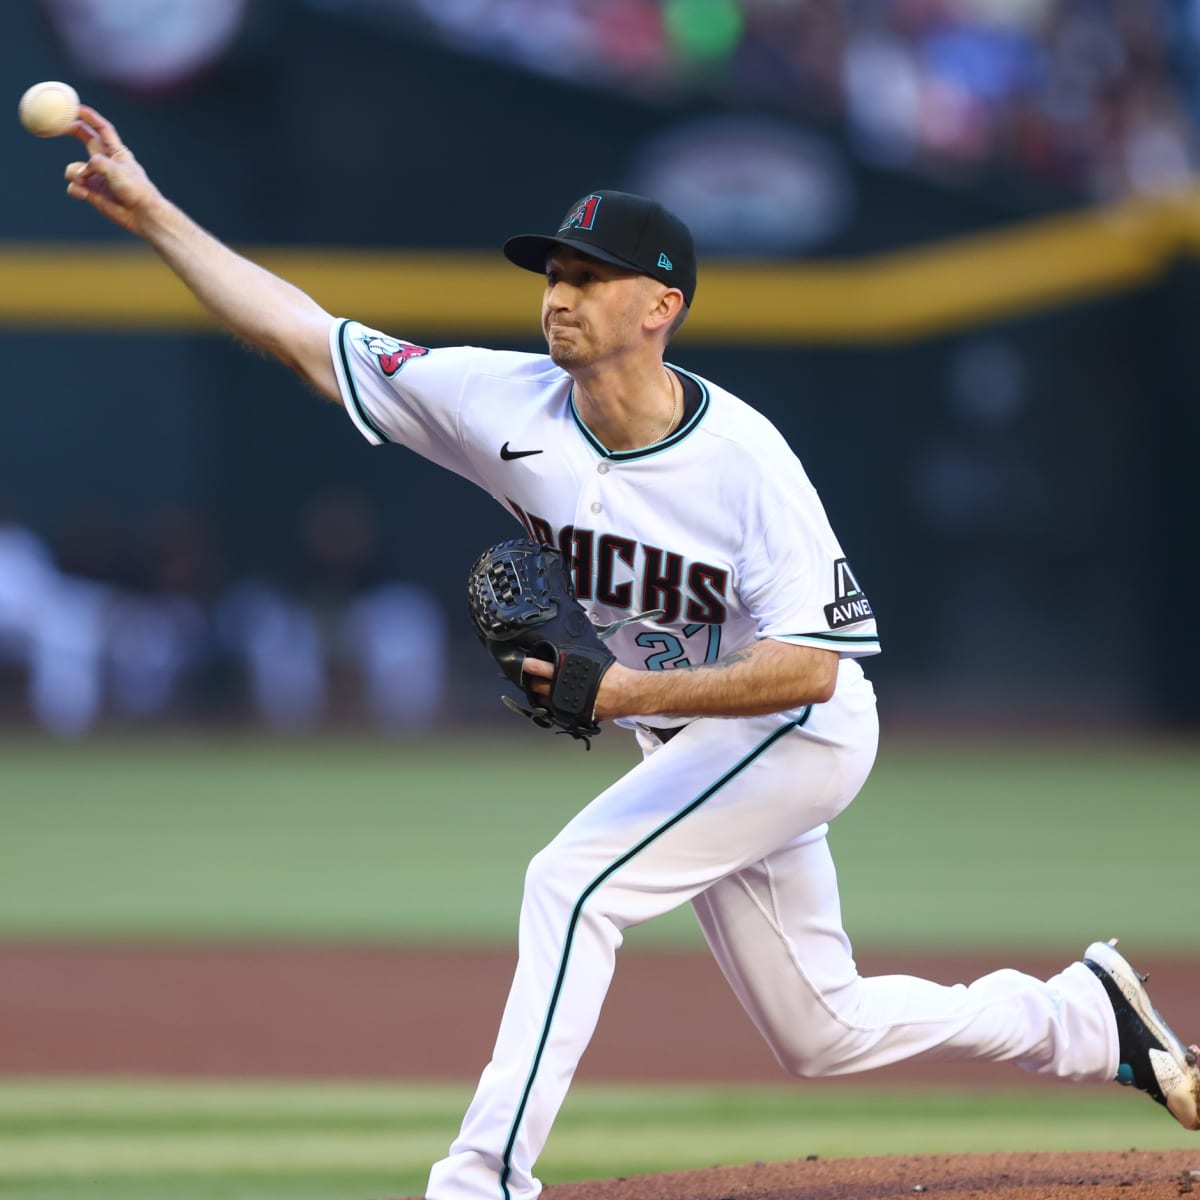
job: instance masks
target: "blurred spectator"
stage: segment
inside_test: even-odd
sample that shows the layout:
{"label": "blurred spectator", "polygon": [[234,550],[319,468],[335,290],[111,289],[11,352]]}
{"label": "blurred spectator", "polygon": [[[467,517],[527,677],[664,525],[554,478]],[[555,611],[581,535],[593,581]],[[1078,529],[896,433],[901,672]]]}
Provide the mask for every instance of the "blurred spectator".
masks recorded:
{"label": "blurred spectator", "polygon": [[353,601],[342,614],[341,644],[360,674],[367,716],[376,727],[393,733],[431,728],[439,716],[446,686],[445,670],[449,648],[445,616],[432,594],[423,586],[410,583],[386,583],[370,589]]}
{"label": "blurred spectator", "polygon": [[314,497],[299,516],[297,546],[291,561],[282,567],[277,580],[258,578],[235,581],[218,603],[216,618],[217,637],[246,674],[251,700],[256,711],[275,729],[297,733],[311,729],[326,720],[333,699],[331,675],[342,610],[379,570],[376,554],[376,524],[374,514],[364,497],[350,490],[333,490]]}
{"label": "blurred spectator", "polygon": [[194,599],[185,595],[150,595],[122,592],[112,599],[108,622],[106,651],[109,662],[112,699],[116,710],[123,715],[137,719],[144,719],[164,714],[177,698],[179,685],[187,669],[196,662],[204,635],[205,621],[203,610]]}
{"label": "blurred spectator", "polygon": [[11,513],[0,507],[0,660],[24,663],[27,659],[30,633],[41,605],[57,573],[49,548],[33,531],[27,528]]}
{"label": "blurred spectator", "polygon": [[323,650],[318,623],[314,613],[297,598],[261,579],[237,580],[222,597],[216,609],[215,622],[218,643],[235,657],[245,670],[251,702],[257,712],[274,730],[291,733],[304,732],[315,728],[325,716],[327,695]]}
{"label": "blurred spectator", "polygon": [[99,719],[103,706],[103,687],[107,626],[114,589],[94,579],[60,573],[44,595],[33,630],[29,664],[31,709],[42,725],[59,736],[72,737],[86,733]]}
{"label": "blurred spectator", "polygon": [[61,736],[78,736],[90,730],[102,713],[109,624],[120,588],[131,585],[134,559],[128,530],[116,514],[101,505],[86,505],[72,515],[58,538],[56,553],[58,569],[43,596],[30,632],[29,681],[30,708],[42,725]]}
{"label": "blurred spectator", "polygon": [[109,622],[107,650],[113,705],[120,714],[140,720],[164,714],[180,699],[179,692],[187,675],[201,669],[207,634],[205,610],[214,597],[220,570],[206,519],[198,512],[170,509],[155,515],[139,564],[137,586],[124,589],[113,600]]}
{"label": "blurred spectator", "polygon": [[57,568],[47,545],[12,514],[0,509],[0,669],[5,669],[2,678],[12,670],[21,684],[29,677],[38,643],[41,613],[45,612],[58,578]]}

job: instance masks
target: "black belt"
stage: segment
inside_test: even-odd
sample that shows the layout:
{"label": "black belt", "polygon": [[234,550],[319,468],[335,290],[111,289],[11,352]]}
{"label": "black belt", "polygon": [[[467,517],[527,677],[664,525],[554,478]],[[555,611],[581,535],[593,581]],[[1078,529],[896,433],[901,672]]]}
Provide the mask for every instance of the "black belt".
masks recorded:
{"label": "black belt", "polygon": [[683,724],[682,726],[663,728],[644,726],[664,745],[688,726]]}

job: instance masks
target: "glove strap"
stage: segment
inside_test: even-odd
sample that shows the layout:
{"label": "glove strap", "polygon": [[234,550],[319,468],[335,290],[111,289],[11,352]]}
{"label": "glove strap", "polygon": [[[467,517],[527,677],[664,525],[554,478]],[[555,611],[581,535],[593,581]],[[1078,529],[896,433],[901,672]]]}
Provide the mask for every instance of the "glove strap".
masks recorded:
{"label": "glove strap", "polygon": [[[555,723],[549,710],[544,707],[538,706],[531,709],[526,709],[508,696],[500,695],[501,702],[512,711],[531,720],[541,728],[553,728]],[[600,732],[599,726],[593,722],[591,728],[579,730],[571,729],[556,729],[555,734],[570,734],[574,739],[584,741],[586,750],[591,750],[591,738]]]}
{"label": "glove strap", "polygon": [[574,714],[584,719],[590,719],[594,708],[596,693],[603,676],[615,660],[611,656],[598,648],[593,652],[582,646],[561,653],[554,676],[550,698],[550,707],[557,712]]}

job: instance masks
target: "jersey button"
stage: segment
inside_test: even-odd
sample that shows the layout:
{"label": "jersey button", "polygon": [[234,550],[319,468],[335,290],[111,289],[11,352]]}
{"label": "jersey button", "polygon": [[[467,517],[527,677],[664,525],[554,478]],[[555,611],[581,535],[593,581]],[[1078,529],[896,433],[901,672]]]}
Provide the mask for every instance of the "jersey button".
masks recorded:
{"label": "jersey button", "polygon": [[597,469],[599,474],[607,474],[610,469],[610,465],[606,462],[601,462]]}
{"label": "jersey button", "polygon": [[599,514],[602,510],[602,503],[598,502],[594,502],[590,505],[590,509],[593,514]]}

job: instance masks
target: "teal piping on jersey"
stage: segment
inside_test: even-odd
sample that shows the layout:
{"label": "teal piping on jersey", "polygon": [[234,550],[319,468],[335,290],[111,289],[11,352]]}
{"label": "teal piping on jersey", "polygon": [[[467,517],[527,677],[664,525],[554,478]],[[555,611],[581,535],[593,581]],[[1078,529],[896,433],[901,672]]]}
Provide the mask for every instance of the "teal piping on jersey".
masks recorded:
{"label": "teal piping on jersey", "polygon": [[663,452],[679,443],[698,427],[710,405],[710,394],[704,382],[688,372],[669,364],[663,364],[681,375],[685,375],[700,387],[701,399],[694,414],[679,427],[671,436],[647,446],[624,451],[611,451],[598,440],[583,420],[576,408],[573,385],[570,397],[570,409],[577,426],[587,442],[600,457],[615,461],[629,461],[648,457]]}
{"label": "teal piping on jersey", "polygon": [[503,1153],[503,1167],[499,1179],[503,1200],[512,1200],[507,1184],[511,1171],[511,1157],[550,1032],[566,973],[574,936],[584,905],[594,892],[617,871],[713,796],[784,736],[806,724],[814,706],[808,705],[796,720],[787,723],[774,731],[740,761],[692,801],[602,871],[582,892],[573,909],[567,927],[558,971],[537,1048]]}
{"label": "teal piping on jersey", "polygon": [[346,349],[346,329],[352,323],[348,320],[344,320],[339,327],[337,337],[339,354],[350,402],[362,426],[380,439],[382,443],[390,443],[391,439],[370,417],[360,399],[355,385],[353,372]]}
{"label": "teal piping on jersey", "polygon": [[791,635],[782,635],[798,638],[839,643],[870,644],[879,644],[879,635],[861,635],[834,633],[807,633]]}

